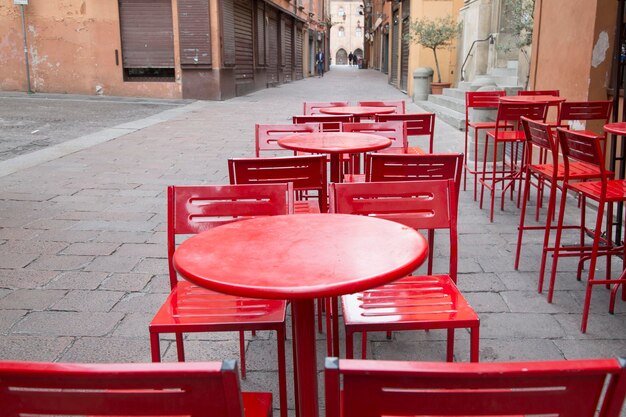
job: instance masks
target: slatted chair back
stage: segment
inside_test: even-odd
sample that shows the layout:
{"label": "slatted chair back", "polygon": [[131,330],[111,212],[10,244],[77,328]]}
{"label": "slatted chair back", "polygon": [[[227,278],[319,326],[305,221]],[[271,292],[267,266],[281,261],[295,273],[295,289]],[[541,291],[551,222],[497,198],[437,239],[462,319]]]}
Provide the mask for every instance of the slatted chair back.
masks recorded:
{"label": "slatted chair back", "polygon": [[343,123],[343,132],[349,132],[370,133],[386,137],[392,141],[390,148],[401,148],[406,150],[408,143],[406,127],[402,121],[390,121],[392,122],[354,123]]}
{"label": "slatted chair back", "polygon": [[469,110],[473,108],[476,109],[497,108],[500,102],[500,97],[506,96],[506,91],[485,91],[483,92],[465,92],[466,106],[466,122],[469,122]]}
{"label": "slatted chair back", "polygon": [[502,102],[498,106],[496,118],[496,138],[498,137],[497,132],[499,130],[509,128],[512,124],[517,126],[518,130],[521,129],[521,117],[524,116],[532,120],[545,121],[547,113],[547,105],[544,103],[528,103]]}
{"label": "slatted chair back", "polygon": [[182,186],[168,186],[168,259],[171,289],[175,288],[178,280],[176,271],[173,264],[173,257],[176,247],[176,236],[196,234],[227,223],[259,216],[280,215],[293,213],[293,185],[289,183],[275,184],[217,185]]}
{"label": "slatted chair back", "polygon": [[375,116],[375,122],[402,121],[405,123],[408,137],[417,136],[427,136],[429,140],[429,153],[433,153],[435,121],[435,113],[405,114],[379,114]]}
{"label": "slatted chair back", "polygon": [[291,134],[302,133],[308,133],[319,132],[320,128],[319,124],[311,123],[297,125],[291,124],[256,124],[255,129],[255,156],[259,157],[261,152],[265,152],[286,151],[286,149],[279,146],[277,142],[280,138]]}
{"label": "slatted chair back", "polygon": [[243,405],[238,374],[235,361],[191,363],[107,364],[78,364],[22,362],[0,362],[0,400],[2,417],[65,415],[70,416],[86,415],[109,416],[131,415],[136,416],[150,416],[231,417],[243,417]]}
{"label": "slatted chair back", "polygon": [[342,123],[349,123],[353,122],[353,115],[319,115],[297,115],[292,117],[293,123],[296,124],[305,124],[310,123],[319,124],[321,132],[342,132]]}
{"label": "slatted chair back", "polygon": [[357,106],[370,107],[395,107],[394,114],[401,114],[405,113],[405,100],[387,100],[385,101],[359,101]]}
{"label": "slatted chair back", "polygon": [[428,180],[453,180],[455,185],[455,190],[458,196],[460,188],[463,159],[463,154],[426,154],[422,155],[414,154],[390,154],[375,153],[366,155],[365,164],[365,182],[409,181]]}
{"label": "slatted chair back", "polygon": [[519,90],[518,92],[518,96],[533,96],[544,95],[553,96],[557,97],[561,95],[559,90]]}
{"label": "slatted chair back", "polygon": [[322,114],[319,110],[320,108],[331,107],[349,106],[349,101],[334,101],[330,102],[303,102],[303,115],[311,115]]}
{"label": "slatted chair back", "polygon": [[233,158],[228,160],[229,175],[231,184],[259,184],[292,183],[294,191],[316,191],[321,213],[327,212],[327,159],[325,155],[309,155],[305,156],[262,158]]}
{"label": "slatted chair back", "polygon": [[602,147],[603,136],[561,128],[557,128],[557,133],[561,151],[564,158],[565,178],[568,179],[569,170],[569,166],[572,161],[578,161],[587,163],[598,167],[600,172],[598,180],[602,185],[602,194],[606,192],[607,175],[603,157]]}
{"label": "slatted chair back", "polygon": [[363,417],[398,416],[484,416],[545,415],[565,417],[619,417],[626,390],[626,375],[623,359],[602,359],[532,362],[468,363],[442,363],[370,360],[342,360],[327,357],[325,369],[326,417],[355,416]]}
{"label": "slatted chair back", "polygon": [[608,123],[611,117],[612,101],[605,100],[603,101],[563,102],[560,109],[559,118],[557,121],[557,125],[564,127],[566,122],[599,120],[604,124]]}

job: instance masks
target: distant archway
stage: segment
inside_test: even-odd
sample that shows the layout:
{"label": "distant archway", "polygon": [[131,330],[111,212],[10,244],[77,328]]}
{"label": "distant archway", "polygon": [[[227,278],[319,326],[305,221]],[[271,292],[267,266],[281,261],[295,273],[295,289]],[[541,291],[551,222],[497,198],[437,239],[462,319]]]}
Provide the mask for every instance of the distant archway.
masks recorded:
{"label": "distant archway", "polygon": [[340,48],[336,53],[336,57],[335,61],[336,65],[346,65],[347,63],[347,52],[342,48]]}
{"label": "distant archway", "polygon": [[361,57],[362,59],[363,55],[363,51],[359,48],[358,48],[354,51],[354,55],[358,56],[356,57]]}

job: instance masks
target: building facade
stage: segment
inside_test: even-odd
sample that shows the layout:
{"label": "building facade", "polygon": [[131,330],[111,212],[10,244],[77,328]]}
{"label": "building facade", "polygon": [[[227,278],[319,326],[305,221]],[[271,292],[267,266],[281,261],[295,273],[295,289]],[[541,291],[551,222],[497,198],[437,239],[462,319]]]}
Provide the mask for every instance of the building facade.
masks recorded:
{"label": "building facade", "polygon": [[[183,0],[53,0],[45,2],[32,1],[23,6],[31,90],[38,92],[93,94],[169,98],[184,98],[222,100],[260,89],[300,79],[312,73],[312,55],[317,48],[328,49],[328,19],[325,13],[325,0]],[[0,27],[8,29],[0,35],[0,54],[3,64],[0,68],[0,89],[4,91],[26,91],[27,85],[21,14],[21,6],[15,5],[13,0],[0,0]]]}
{"label": "building facade", "polygon": [[351,1],[333,0],[330,4],[330,13],[332,25],[330,32],[330,56],[333,64],[340,65],[349,65],[348,59],[350,52],[362,58],[363,54],[364,26],[363,27],[364,17],[363,3],[360,1]]}

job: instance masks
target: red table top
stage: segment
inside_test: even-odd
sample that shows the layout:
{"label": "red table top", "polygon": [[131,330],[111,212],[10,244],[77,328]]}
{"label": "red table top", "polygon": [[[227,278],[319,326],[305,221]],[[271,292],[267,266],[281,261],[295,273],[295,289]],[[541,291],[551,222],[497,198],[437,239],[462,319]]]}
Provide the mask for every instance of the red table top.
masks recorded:
{"label": "red table top", "polygon": [[618,135],[626,135],[626,122],[617,122],[615,123],[611,123],[604,125],[604,129],[606,132]]}
{"label": "red table top", "polygon": [[326,114],[341,115],[351,114],[361,116],[371,116],[377,114],[386,114],[394,112],[396,109],[395,107],[391,107],[361,106],[334,106],[332,107],[320,108],[319,111]]}
{"label": "red table top", "polygon": [[309,133],[287,135],[277,141],[278,145],[287,149],[299,151],[325,153],[351,153],[371,151],[385,148],[391,146],[391,140],[382,136],[372,134],[353,132],[315,132]]}
{"label": "red table top", "polygon": [[551,103],[562,102],[566,100],[566,98],[557,96],[545,95],[527,95],[521,96],[504,96],[500,97],[500,101],[513,102],[519,102],[542,103]]}
{"label": "red table top", "polygon": [[188,280],[200,286],[232,295],[271,299],[306,299],[338,295],[356,292],[377,286],[407,275],[421,265],[427,255],[427,242],[418,232],[411,228],[392,221],[363,216],[339,214],[298,214],[263,217],[227,224],[191,237],[178,247],[174,256],[174,265],[178,272]]}

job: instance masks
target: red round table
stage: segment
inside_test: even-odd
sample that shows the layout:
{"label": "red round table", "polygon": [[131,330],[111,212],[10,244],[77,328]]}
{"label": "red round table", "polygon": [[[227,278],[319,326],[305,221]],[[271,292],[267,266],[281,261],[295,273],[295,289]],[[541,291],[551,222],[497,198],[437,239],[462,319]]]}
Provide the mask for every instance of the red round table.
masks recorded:
{"label": "red round table", "polygon": [[367,117],[372,116],[376,114],[387,114],[392,113],[397,109],[394,107],[387,107],[365,106],[335,106],[331,107],[319,108],[320,112],[325,114],[340,115],[354,115],[354,122],[360,122],[360,117]]}
{"label": "red round table", "polygon": [[278,145],[284,148],[298,151],[316,153],[326,153],[330,154],[330,160],[331,164],[330,169],[332,182],[340,182],[341,174],[340,158],[341,154],[366,152],[385,148],[391,146],[391,140],[382,136],[371,134],[352,132],[317,132],[313,133],[308,133],[288,135],[277,140]]}
{"label": "red round table", "polygon": [[603,128],[605,132],[613,134],[620,136],[626,136],[626,122],[615,122],[617,123],[613,123],[605,124]]}
{"label": "red round table", "polygon": [[546,95],[520,95],[516,96],[501,96],[500,101],[510,102],[531,103],[559,103],[567,100],[566,98],[558,96]]}
{"label": "red round table", "polygon": [[191,237],[180,245],[174,255],[174,267],[186,279],[202,287],[229,294],[249,297],[291,300],[294,335],[295,363],[297,367],[298,413],[299,417],[318,417],[318,410],[314,299],[352,293],[381,285],[407,275],[421,265],[427,254],[427,241],[413,229],[394,222],[370,217],[339,214],[305,214],[262,217],[228,224]]}

